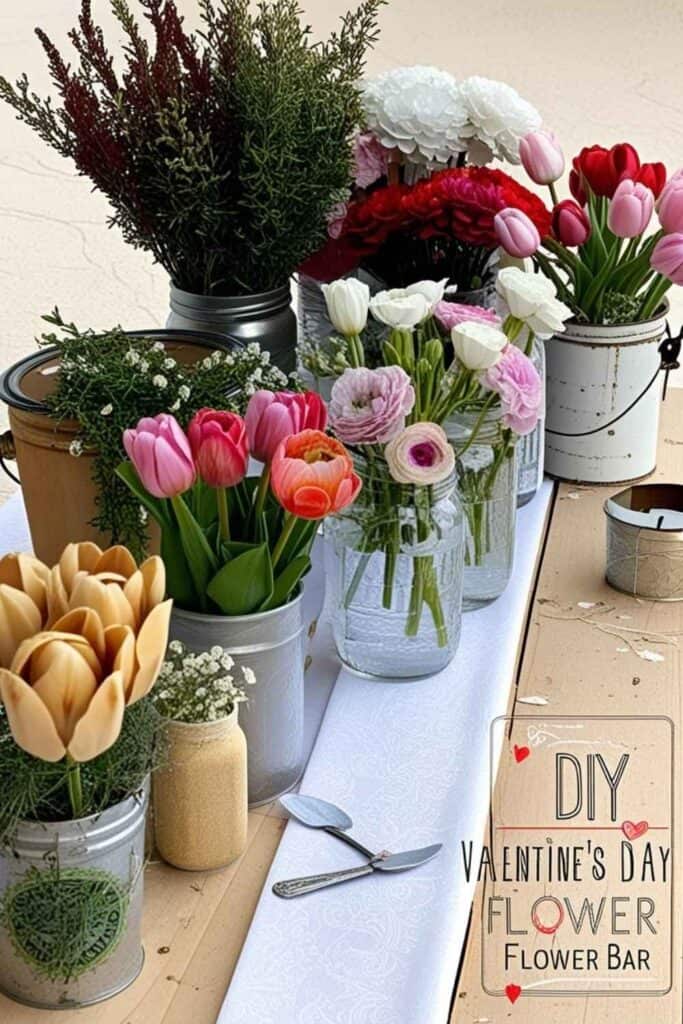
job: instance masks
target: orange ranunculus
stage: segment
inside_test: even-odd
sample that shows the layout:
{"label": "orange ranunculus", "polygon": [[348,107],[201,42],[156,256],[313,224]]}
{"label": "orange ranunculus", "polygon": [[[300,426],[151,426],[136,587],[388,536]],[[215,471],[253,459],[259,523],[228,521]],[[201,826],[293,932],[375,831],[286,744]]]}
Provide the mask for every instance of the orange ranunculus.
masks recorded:
{"label": "orange ranunculus", "polygon": [[271,463],[271,484],[274,495],[285,510],[293,515],[304,519],[317,520],[331,513],[339,511],[353,502],[361,489],[361,479],[353,472],[353,463],[346,449],[342,443],[317,430],[305,430],[286,438],[279,446]]}

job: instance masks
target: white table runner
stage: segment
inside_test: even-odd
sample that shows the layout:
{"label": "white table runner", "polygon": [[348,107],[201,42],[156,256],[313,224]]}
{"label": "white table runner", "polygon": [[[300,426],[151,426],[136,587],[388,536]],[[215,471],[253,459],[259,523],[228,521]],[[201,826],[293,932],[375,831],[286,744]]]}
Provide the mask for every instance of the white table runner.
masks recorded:
{"label": "white table runner", "polygon": [[[306,679],[306,740],[312,751],[300,790],[339,803],[354,818],[354,834],[371,848],[407,849],[442,842],[445,847],[435,860],[414,871],[389,877],[377,875],[288,902],[270,892],[275,880],[352,866],[363,861],[336,839],[290,821],[276,855],[217,1024],[446,1024],[474,889],[463,877],[460,840],[482,842],[489,802],[489,730],[492,719],[506,712],[513,669],[552,487],[547,481],[532,503],[519,513],[514,577],[502,598],[485,608],[465,614],[460,647],[454,662],[438,675],[416,683],[394,684],[367,681],[339,668],[328,625],[323,619],[311,646],[313,660]],[[31,547],[20,493],[0,508],[0,553]],[[318,564],[307,581],[307,618],[315,617],[322,597],[322,573]]]}
{"label": "white table runner", "polygon": [[[408,684],[375,683],[340,670],[300,790],[339,803],[354,819],[353,833],[370,848],[398,851],[443,842],[444,848],[435,860],[414,871],[389,877],[379,874],[287,902],[273,895],[270,887],[277,880],[362,864],[362,859],[334,838],[290,821],[275,858],[219,1018],[219,1024],[446,1024],[474,889],[465,882],[459,840],[482,842],[489,804],[489,730],[492,719],[506,712],[516,655],[552,487],[547,481],[532,503],[519,512],[514,578],[501,598],[485,608],[465,615],[459,653],[448,668],[430,679]],[[315,666],[319,656],[331,665],[323,628],[306,688],[326,674]]]}

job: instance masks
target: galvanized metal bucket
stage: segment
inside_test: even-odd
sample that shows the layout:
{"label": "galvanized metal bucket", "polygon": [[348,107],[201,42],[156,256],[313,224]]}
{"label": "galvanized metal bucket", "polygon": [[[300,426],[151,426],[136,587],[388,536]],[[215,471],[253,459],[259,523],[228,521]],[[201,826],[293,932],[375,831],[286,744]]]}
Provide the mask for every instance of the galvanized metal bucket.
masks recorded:
{"label": "galvanized metal bucket", "polygon": [[206,615],[175,608],[171,615],[170,638],[180,640],[190,649],[198,653],[217,645],[230,654],[238,667],[246,666],[255,672],[256,683],[248,689],[248,702],[240,706],[240,723],[247,739],[249,804],[253,806],[270,801],[290,789],[298,782],[304,767],[304,663],[302,599],[301,595],[287,604],[271,611],[243,616]]}
{"label": "galvanized metal bucket", "polygon": [[663,380],[659,347],[665,328],[665,313],[643,323],[611,325],[568,324],[565,334],[551,338],[546,344],[547,376],[546,384],[545,471],[552,476],[569,481],[604,484],[626,482],[646,476],[655,468],[659,417]]}
{"label": "galvanized metal bucket", "polygon": [[[67,1009],[90,1005],[111,997],[131,984],[141,971],[144,957],[141,940],[145,822],[149,790],[148,781],[139,793],[97,815],[73,821],[46,823],[21,821],[10,846],[0,857],[0,889],[4,911],[0,929],[0,990],[18,1002],[45,1009]],[[61,917],[57,904],[65,908],[79,900],[94,902],[93,891],[98,891],[97,908],[82,919],[82,931],[89,936],[70,977],[56,976],[55,965],[64,961],[64,949],[58,949],[59,929],[45,928],[45,901],[55,922]]]}
{"label": "galvanized metal bucket", "polygon": [[660,601],[683,601],[683,485],[657,483],[630,487],[607,500],[604,507],[607,524],[606,581],[616,589],[644,598]]}

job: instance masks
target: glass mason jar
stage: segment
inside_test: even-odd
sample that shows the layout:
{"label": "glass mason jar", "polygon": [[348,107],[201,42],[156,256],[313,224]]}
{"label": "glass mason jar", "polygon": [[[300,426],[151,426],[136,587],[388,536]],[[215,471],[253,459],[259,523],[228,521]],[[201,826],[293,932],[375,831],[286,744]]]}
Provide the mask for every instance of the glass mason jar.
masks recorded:
{"label": "glass mason jar", "polygon": [[517,506],[521,507],[531,501],[539,488],[543,479],[544,467],[544,437],[546,370],[545,343],[538,338],[534,338],[530,357],[541,378],[543,391],[542,414],[535,428],[531,433],[520,438],[517,453],[518,474],[517,483]]}
{"label": "glass mason jar", "polygon": [[503,428],[497,410],[487,416],[478,430],[474,442],[467,446],[478,418],[476,414],[457,413],[443,426],[456,451],[457,490],[465,521],[465,537],[463,611],[472,610],[489,603],[501,595],[506,587],[513,568],[516,517],[517,477],[514,436]]}
{"label": "glass mason jar", "polygon": [[325,556],[328,611],[339,656],[348,667],[365,674],[395,681],[432,675],[449,663],[456,652],[460,636],[463,564],[463,517],[456,498],[454,476],[433,487],[400,486],[389,477],[386,464],[378,458],[369,461],[359,455],[355,466],[365,485],[354,505],[325,522]]}
{"label": "glass mason jar", "polygon": [[153,776],[155,838],[159,853],[166,862],[180,869],[200,871],[218,869],[231,863],[245,851],[247,837],[247,749],[244,734],[238,723],[238,713],[235,707],[230,715],[214,722],[192,723],[169,721],[166,726],[168,748],[165,763]]}

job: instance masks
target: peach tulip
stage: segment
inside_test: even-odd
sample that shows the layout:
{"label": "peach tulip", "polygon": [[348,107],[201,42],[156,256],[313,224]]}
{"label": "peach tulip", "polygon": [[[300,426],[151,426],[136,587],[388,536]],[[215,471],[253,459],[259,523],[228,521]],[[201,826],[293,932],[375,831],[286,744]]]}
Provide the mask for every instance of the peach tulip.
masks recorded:
{"label": "peach tulip", "polygon": [[346,449],[342,443],[317,430],[305,430],[282,441],[274,455],[271,468],[271,483],[273,492],[278,501],[287,512],[299,518],[315,520],[323,518],[330,513],[337,512],[353,502],[361,489],[361,479],[353,472],[353,463]]}
{"label": "peach tulip", "polygon": [[137,635],[129,624],[111,624],[105,627],[98,613],[91,607],[75,608],[57,620],[52,628],[25,639],[19,646],[9,668],[0,668],[0,691],[14,740],[26,752],[45,761],[57,762],[67,755],[76,762],[88,761],[110,748],[120,733],[125,707],[145,696],[153,686],[165,654],[172,601],[156,605],[145,619]]}
{"label": "peach tulip", "polygon": [[25,554],[9,554],[0,559],[0,667],[8,667],[20,642],[40,629],[44,621],[47,604],[47,585],[49,570],[41,561]]}

